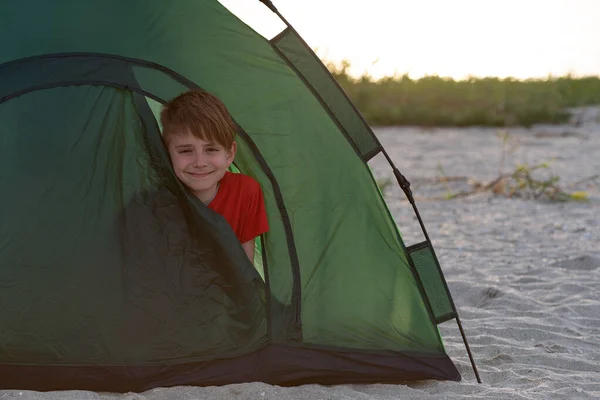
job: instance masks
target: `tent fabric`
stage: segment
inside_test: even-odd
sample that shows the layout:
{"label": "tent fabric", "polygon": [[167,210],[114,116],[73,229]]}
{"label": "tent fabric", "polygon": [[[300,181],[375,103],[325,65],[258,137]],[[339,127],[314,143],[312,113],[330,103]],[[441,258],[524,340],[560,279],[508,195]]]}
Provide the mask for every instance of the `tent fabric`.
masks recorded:
{"label": "tent fabric", "polygon": [[[84,2],[31,0],[11,3],[0,17],[0,207],[6,211],[0,222],[0,379],[1,388],[127,390],[184,384],[203,385],[258,381],[279,384],[361,382],[395,382],[410,379],[461,379],[446,353],[421,282],[365,161],[380,145],[329,83],[321,90],[322,75],[304,74],[281,55],[283,51],[245,25],[216,1],[183,0],[176,2],[153,0]],[[256,179],[262,186],[271,230],[261,238],[263,274],[254,269],[225,220],[189,194],[175,176],[161,141],[156,107],[186,90],[202,88],[223,99],[240,128],[235,167]]]}
{"label": "tent fabric", "polygon": [[293,29],[286,28],[283,32],[271,40],[275,47],[281,54],[298,72],[300,77],[304,78],[312,88],[319,88],[317,96],[323,99],[325,106],[331,110],[335,119],[339,121],[340,129],[349,139],[356,148],[357,153],[367,161],[381,150],[381,145],[364,120],[356,111],[352,104],[347,101],[334,79],[322,63]]}
{"label": "tent fabric", "polygon": [[410,246],[407,250],[416,270],[420,280],[423,284],[428,303],[430,304],[434,319],[438,324],[457,317],[458,315],[453,301],[446,283],[438,261],[430,242],[426,241]]}
{"label": "tent fabric", "polygon": [[142,93],[160,99],[169,99],[188,89],[190,83],[174,72],[158,65],[139,60],[111,55],[101,55],[89,53],[69,53],[65,54],[45,54],[2,64],[2,74],[5,78],[1,84],[0,103],[33,91],[62,86],[89,85],[111,86],[126,89],[136,89]]}

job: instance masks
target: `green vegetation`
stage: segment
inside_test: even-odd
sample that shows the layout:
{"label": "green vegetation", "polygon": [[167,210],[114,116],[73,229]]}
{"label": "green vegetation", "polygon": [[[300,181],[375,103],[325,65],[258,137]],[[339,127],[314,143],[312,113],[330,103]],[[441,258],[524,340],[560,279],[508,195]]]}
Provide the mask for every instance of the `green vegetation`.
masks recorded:
{"label": "green vegetation", "polygon": [[[557,185],[561,177],[551,173],[548,177],[538,177],[535,172],[541,170],[549,170],[549,163],[542,163],[534,165],[524,164],[516,167],[514,171],[500,176],[490,182],[485,183],[470,179],[467,181],[473,189],[467,191],[455,192],[448,191],[443,198],[448,200],[490,191],[497,195],[512,198],[537,199],[551,201],[589,201],[589,194],[585,191],[574,191],[570,192]],[[598,179],[598,176],[592,176],[584,181],[593,181]]]}
{"label": "green vegetation", "polygon": [[[499,176],[488,182],[482,182],[472,178],[460,176],[446,176],[442,164],[438,165],[439,176],[435,178],[413,183],[432,185],[444,185],[445,195],[424,198],[428,200],[449,200],[489,192],[493,194],[510,198],[537,199],[551,201],[589,201],[589,194],[585,191],[573,191],[572,189],[583,184],[594,185],[600,184],[600,175],[591,176],[572,184],[565,188],[559,186],[560,177],[552,172],[550,168],[550,161],[533,164],[517,164],[511,172],[504,173],[504,164],[507,155],[515,152],[519,146],[511,141],[510,135],[505,131],[498,134],[502,142],[500,165],[498,169]],[[469,186],[467,190],[453,190],[451,183],[458,183]]]}
{"label": "green vegetation", "polygon": [[327,64],[328,68],[370,124],[376,126],[395,125],[444,126],[530,126],[537,123],[563,123],[569,120],[568,108],[595,104],[600,104],[600,77],[574,78],[570,76],[554,78],[519,81],[511,78],[504,79],[494,78],[473,78],[463,81],[433,76],[413,80],[407,75],[373,80],[369,75],[355,79],[348,74],[349,63],[344,61],[341,65]]}

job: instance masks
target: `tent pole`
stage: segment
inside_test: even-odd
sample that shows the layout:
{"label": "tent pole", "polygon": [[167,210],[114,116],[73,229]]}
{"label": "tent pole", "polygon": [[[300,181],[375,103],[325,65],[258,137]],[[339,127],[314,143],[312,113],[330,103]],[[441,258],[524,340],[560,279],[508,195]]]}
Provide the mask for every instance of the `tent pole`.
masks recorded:
{"label": "tent pole", "polygon": [[[430,239],[414,200],[410,187],[410,183],[397,168],[385,150],[384,148],[383,153],[393,170],[393,172],[399,184],[412,206],[421,227],[424,235],[427,242],[431,243]],[[454,308],[456,316],[456,321],[458,326],[466,349],[474,372],[478,383],[482,383],[471,351],[457,311],[456,310],[450,295],[449,293],[449,289],[446,287]]]}
{"label": "tent pole", "polygon": [[382,149],[383,154],[392,168],[395,177],[398,183],[404,192],[407,198],[411,204],[420,225],[422,229],[426,241],[431,243],[430,239],[421,217],[416,205],[412,192],[410,188],[410,183],[405,177],[398,169],[393,162],[388,154],[385,149]]}
{"label": "tent pole", "polygon": [[274,13],[284,22],[287,27],[293,29],[291,25],[282,15],[277,9],[271,0],[258,0],[266,6]]}
{"label": "tent pole", "polygon": [[458,315],[458,313],[456,313],[456,321],[458,326],[465,346],[472,366],[474,372],[478,383],[481,384],[482,382],[481,380],[473,357],[469,346],[467,340],[466,336],[463,329],[462,324]]}
{"label": "tent pole", "polygon": [[[426,240],[430,243],[430,239],[426,230],[424,224],[416,206],[410,187],[410,183],[397,168],[392,161],[386,151],[373,134],[373,136],[377,141],[385,158],[387,159],[400,186],[404,192],[412,206],[421,227]],[[281,19],[289,29],[295,30],[277,9],[271,0],[258,0],[267,7]],[[359,116],[362,118],[362,114],[357,110],[352,102],[335,79],[332,78],[340,90],[346,97]],[[364,121],[367,126],[368,124]]]}

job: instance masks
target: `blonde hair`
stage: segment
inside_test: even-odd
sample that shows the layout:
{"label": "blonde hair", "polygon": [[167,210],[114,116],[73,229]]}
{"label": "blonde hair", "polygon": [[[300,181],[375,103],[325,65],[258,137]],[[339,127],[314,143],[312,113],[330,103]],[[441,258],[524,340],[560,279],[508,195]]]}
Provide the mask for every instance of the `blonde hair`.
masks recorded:
{"label": "blonde hair", "polygon": [[160,117],[163,130],[163,140],[167,144],[172,136],[190,133],[197,138],[213,143],[219,144],[228,149],[234,144],[236,132],[236,126],[231,115],[222,101],[210,93],[198,90],[194,90],[181,94],[165,104],[161,112]]}

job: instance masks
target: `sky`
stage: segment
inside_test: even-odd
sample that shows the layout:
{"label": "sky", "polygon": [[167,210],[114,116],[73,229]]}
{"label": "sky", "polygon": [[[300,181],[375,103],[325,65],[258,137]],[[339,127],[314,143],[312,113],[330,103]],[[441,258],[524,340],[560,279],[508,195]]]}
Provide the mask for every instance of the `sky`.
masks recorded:
{"label": "sky", "polygon": [[[352,75],[368,74],[376,79],[386,76],[408,74],[413,78],[434,75],[463,79],[473,76],[515,77],[521,79],[564,75],[569,73],[576,76],[600,75],[600,0],[331,0],[272,0],[274,5],[321,58],[339,63],[343,59],[350,61]],[[268,38],[274,36],[285,27],[278,17],[258,0],[218,0],[259,33]]]}

